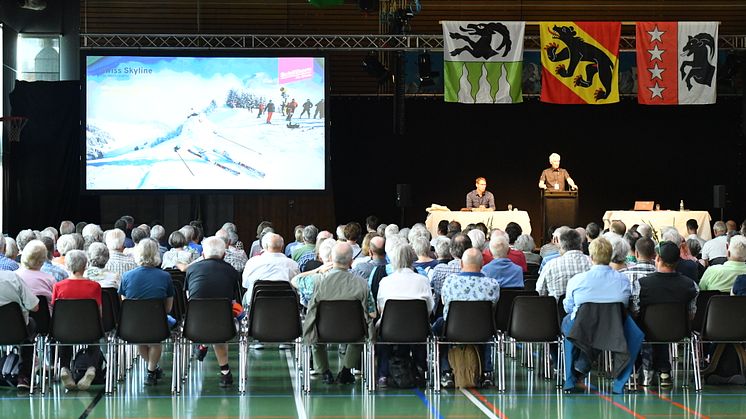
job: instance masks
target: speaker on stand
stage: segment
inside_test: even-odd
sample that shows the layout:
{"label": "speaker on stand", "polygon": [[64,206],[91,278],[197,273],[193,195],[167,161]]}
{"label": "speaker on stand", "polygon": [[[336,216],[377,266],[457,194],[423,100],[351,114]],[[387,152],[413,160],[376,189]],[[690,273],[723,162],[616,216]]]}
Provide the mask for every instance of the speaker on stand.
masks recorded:
{"label": "speaker on stand", "polygon": [[405,208],[412,206],[411,199],[411,184],[396,184],[396,205],[400,210],[400,228],[404,228],[405,218]]}
{"label": "speaker on stand", "polygon": [[723,212],[726,204],[726,189],[725,185],[713,185],[713,207],[720,210],[720,220],[724,220],[724,216]]}

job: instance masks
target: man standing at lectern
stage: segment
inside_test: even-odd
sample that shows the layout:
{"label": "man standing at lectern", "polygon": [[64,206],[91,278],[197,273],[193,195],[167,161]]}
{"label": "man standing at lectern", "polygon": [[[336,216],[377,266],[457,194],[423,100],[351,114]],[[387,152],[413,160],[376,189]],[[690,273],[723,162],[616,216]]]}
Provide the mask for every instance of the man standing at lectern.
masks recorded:
{"label": "man standing at lectern", "polygon": [[494,211],[496,207],[493,194],[486,190],[486,179],[483,177],[478,177],[475,181],[476,189],[468,193],[466,197],[466,208],[488,210]]}
{"label": "man standing at lectern", "polygon": [[566,191],[566,182],[572,191],[579,189],[570,176],[567,170],[560,168],[560,155],[556,153],[553,153],[549,156],[549,160],[551,167],[542,172],[539,182],[539,189],[548,189],[552,191]]}

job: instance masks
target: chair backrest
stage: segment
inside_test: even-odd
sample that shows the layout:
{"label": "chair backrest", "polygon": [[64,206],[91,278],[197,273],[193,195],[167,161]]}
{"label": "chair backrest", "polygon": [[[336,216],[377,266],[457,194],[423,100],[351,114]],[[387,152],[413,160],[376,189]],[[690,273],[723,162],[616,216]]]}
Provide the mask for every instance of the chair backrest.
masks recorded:
{"label": "chair backrest", "polygon": [[103,337],[104,333],[101,320],[100,310],[96,301],[92,299],[57,299],[54,304],[54,310],[51,325],[51,334],[58,343],[69,344],[83,344],[94,343]]}
{"label": "chair backrest", "polygon": [[452,301],[449,303],[448,316],[445,323],[444,334],[444,340],[452,342],[477,343],[490,342],[495,334],[495,330],[493,321],[494,315],[491,301]]}
{"label": "chair backrest", "polygon": [[500,296],[495,313],[495,326],[498,331],[506,331],[508,325],[508,321],[512,307],[512,303],[515,298],[519,296],[538,296],[534,286],[534,290],[526,290],[504,289],[500,289]]}
{"label": "chair backrest", "polygon": [[425,300],[387,300],[385,306],[379,330],[380,332],[380,341],[385,342],[425,342],[430,334],[429,315]]}
{"label": "chair backrest", "polygon": [[532,263],[527,263],[527,271],[524,275],[524,280],[530,278],[538,278],[539,272],[540,264]]}
{"label": "chair backrest", "polygon": [[230,340],[235,336],[236,332],[233,319],[232,304],[230,300],[226,299],[209,299],[193,298],[188,301],[183,335],[192,341],[203,343],[224,343]]}
{"label": "chair backrest", "polygon": [[159,343],[168,338],[170,334],[166,318],[165,304],[163,300],[155,299],[135,300],[131,299],[127,299],[122,302],[119,321],[118,337],[129,343],[145,344],[148,343]]}
{"label": "chair backrest", "polygon": [[35,322],[36,326],[36,333],[43,335],[47,335],[50,333],[51,321],[51,314],[49,310],[49,304],[48,299],[44,296],[40,296],[36,295],[39,300],[38,311],[34,312],[29,312],[29,317],[33,318]]}
{"label": "chair backrest", "polygon": [[712,296],[709,300],[704,317],[702,333],[702,339],[712,341],[746,341],[746,296],[737,296],[720,295],[716,296]]}
{"label": "chair backrest", "polygon": [[294,291],[290,282],[286,281],[259,280],[258,280],[254,282],[251,298],[252,303],[258,291],[265,290],[287,290]]}
{"label": "chair backrest", "polygon": [[681,303],[663,303],[659,304],[653,304],[643,307],[641,311],[640,326],[645,335],[645,341],[650,342],[678,342],[685,338],[690,336],[690,329],[687,304]]}
{"label": "chair backrest", "polygon": [[529,291],[535,291],[536,287],[537,279],[524,279],[524,290]]}
{"label": "chair backrest", "polygon": [[281,291],[263,290],[256,294],[249,313],[248,335],[258,341],[272,343],[292,342],[303,334],[297,297],[294,292],[285,290]]}
{"label": "chair backrest", "polygon": [[360,300],[328,300],[319,302],[316,317],[316,326],[319,343],[346,343],[361,342],[365,340],[368,334],[367,325],[364,319],[365,314],[362,306]]}
{"label": "chair backrest", "polygon": [[564,307],[564,302],[566,295],[564,294],[560,296],[560,297],[557,301],[557,307],[558,315],[560,319],[560,323],[562,321],[567,314]]}
{"label": "chair backrest", "polygon": [[717,290],[700,290],[700,291],[697,297],[696,306],[696,310],[695,316],[691,323],[692,330],[701,332],[703,330],[705,314],[706,313],[709,300],[714,296],[723,295],[728,295]]}
{"label": "chair backrest", "polygon": [[172,282],[174,289],[174,298],[171,311],[169,314],[177,320],[177,321],[183,319],[186,311],[186,296],[185,291],[184,284],[183,280],[177,279],[172,278]]}
{"label": "chair backrest", "polygon": [[513,300],[511,313],[509,319],[506,334],[518,341],[525,342],[538,342],[555,341],[560,334],[560,323],[556,306],[556,298],[549,296],[518,296]]}
{"label": "chair backrest", "polygon": [[[104,332],[109,332],[116,329],[119,316],[119,310],[121,301],[113,288],[102,288],[102,306],[101,313]],[[114,295],[109,291],[114,290]]]}
{"label": "chair backrest", "polygon": [[28,338],[26,323],[21,309],[19,304],[15,302],[0,306],[0,323],[2,326],[2,333],[0,333],[0,345],[11,345],[21,343]]}

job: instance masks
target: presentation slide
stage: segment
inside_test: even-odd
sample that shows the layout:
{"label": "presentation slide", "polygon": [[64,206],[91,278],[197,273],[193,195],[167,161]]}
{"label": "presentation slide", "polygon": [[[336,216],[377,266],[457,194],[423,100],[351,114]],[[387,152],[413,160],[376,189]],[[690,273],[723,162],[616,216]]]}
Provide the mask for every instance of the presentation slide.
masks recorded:
{"label": "presentation slide", "polygon": [[324,190],[326,185],[325,92],[324,57],[239,57],[115,56],[90,55],[85,58],[86,92],[85,115],[85,182],[87,190]]}

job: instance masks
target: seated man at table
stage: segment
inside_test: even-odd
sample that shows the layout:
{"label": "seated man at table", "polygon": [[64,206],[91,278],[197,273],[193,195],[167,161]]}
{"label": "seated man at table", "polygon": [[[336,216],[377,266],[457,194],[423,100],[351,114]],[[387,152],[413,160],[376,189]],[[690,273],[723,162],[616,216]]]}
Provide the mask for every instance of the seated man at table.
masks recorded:
{"label": "seated man at table", "polygon": [[[643,334],[629,317],[625,315],[623,323],[614,323],[612,316],[623,316],[615,307],[595,305],[584,308],[588,316],[577,316],[580,308],[587,303],[621,303],[626,307],[629,302],[631,294],[630,283],[626,276],[612,269],[609,265],[612,254],[612,245],[606,238],[600,237],[591,243],[589,250],[593,265],[589,271],[575,275],[568,282],[564,307],[568,314],[562,321],[562,333],[569,338],[565,340],[565,351],[566,372],[564,388],[567,392],[573,389],[578,378],[590,370],[590,359],[580,345],[587,349],[600,350],[610,350],[618,357],[615,361],[615,376],[612,392],[622,394],[624,385],[631,374],[633,365],[641,347]],[[609,326],[601,334],[598,330],[598,325]],[[624,341],[619,338],[623,333]]]}
{"label": "seated man at table", "polygon": [[466,208],[474,210],[481,210],[485,211],[489,210],[494,211],[496,207],[493,194],[486,190],[486,179],[483,177],[478,177],[475,182],[476,189],[468,193],[466,197]]}

